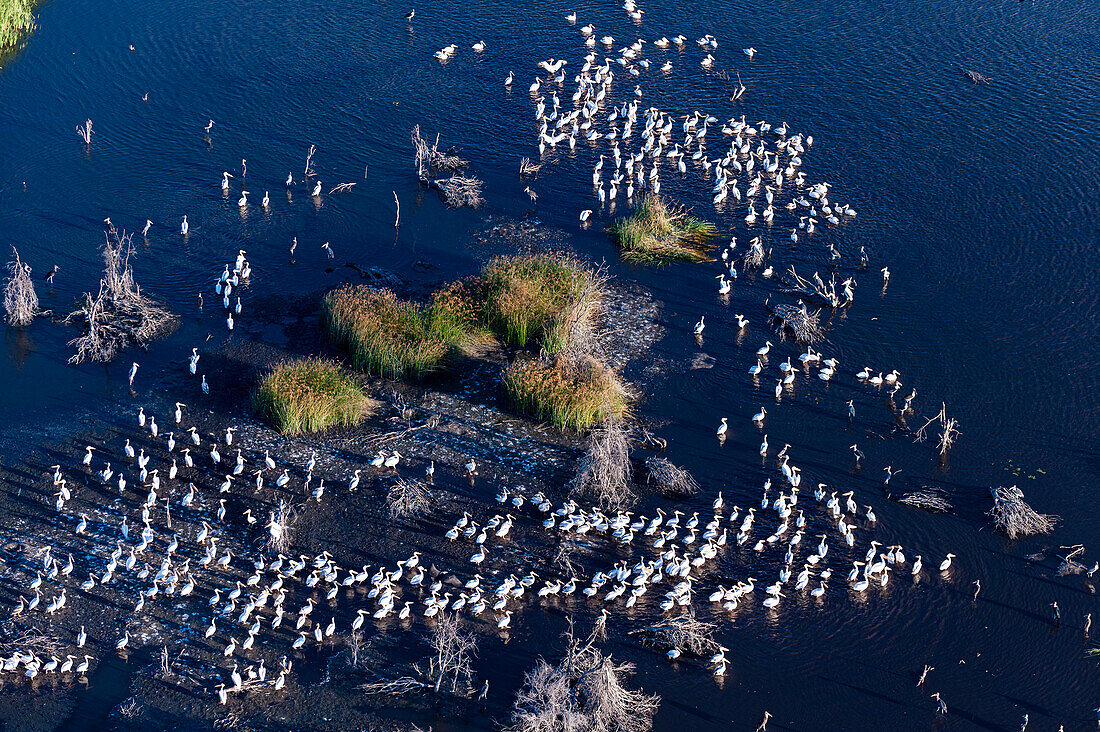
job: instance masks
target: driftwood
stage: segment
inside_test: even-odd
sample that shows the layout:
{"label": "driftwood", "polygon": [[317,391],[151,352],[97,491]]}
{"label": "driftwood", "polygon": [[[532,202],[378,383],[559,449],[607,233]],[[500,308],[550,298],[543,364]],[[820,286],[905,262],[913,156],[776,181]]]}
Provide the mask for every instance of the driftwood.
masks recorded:
{"label": "driftwood", "polygon": [[341,183],[335,186],[329,191],[329,195],[336,193],[341,193],[348,192],[358,184],[355,182],[344,182],[346,183]]}
{"label": "driftwood", "polygon": [[39,302],[33,283],[30,266],[23,262],[20,258],[17,250],[13,247],[13,259],[7,266],[9,278],[4,287],[4,298],[5,318],[8,323],[15,326],[24,326],[30,323],[39,312],[38,306]]}
{"label": "driftwood", "polygon": [[119,234],[113,227],[107,234],[103,252],[105,264],[105,275],[94,298],[89,292],[85,296],[85,302],[65,319],[65,324],[74,324],[84,328],[87,332],[68,343],[78,350],[68,361],[76,365],[88,360],[106,362],[114,358],[118,352],[131,345],[146,346],[154,339],[170,333],[178,324],[178,318],[159,303],[141,293],[134,281],[130,260],[133,250],[130,233]]}
{"label": "driftwood", "polygon": [[978,72],[971,70],[966,70],[965,73],[974,83],[991,83],[991,79]]}
{"label": "driftwood", "polygon": [[674,465],[666,458],[654,456],[647,459],[645,463],[647,470],[647,482],[654,484],[662,495],[670,497],[682,497],[694,495],[699,491],[699,486],[690,473]]}
{"label": "driftwood", "polygon": [[933,513],[946,513],[951,511],[953,507],[943,496],[942,492],[934,489],[926,488],[925,488],[906,494],[898,500],[899,503],[924,510]]}
{"label": "driftwood", "polygon": [[85,125],[76,127],[76,133],[81,140],[87,145],[90,145],[91,137],[93,133],[91,120],[87,118]]}
{"label": "driftwood", "polygon": [[587,495],[596,497],[602,509],[616,511],[627,508],[633,504],[636,498],[630,487],[632,467],[629,454],[628,433],[621,419],[610,418],[590,432],[586,453],[579,462],[578,470],[573,481],[572,492],[577,495]]}
{"label": "driftwood", "polygon": [[994,504],[988,513],[992,516],[996,527],[1007,534],[1012,539],[1022,536],[1028,536],[1051,533],[1058,519],[1057,516],[1041,514],[1032,509],[1024,500],[1023,492],[1016,486],[998,486],[990,489]]}
{"label": "driftwood", "polygon": [[674,648],[696,656],[702,656],[718,652],[719,644],[712,638],[717,626],[713,623],[705,622],[688,615],[678,617],[661,621],[637,630],[631,631],[630,635],[637,635],[643,644],[666,650]]}
{"label": "driftwood", "polygon": [[1064,558],[1058,569],[1058,576],[1076,575],[1088,571],[1084,565],[1074,560],[1074,557],[1085,551],[1084,545],[1076,545],[1072,547],[1064,547],[1072,549]]}
{"label": "driftwood", "polygon": [[820,327],[820,309],[811,313],[805,303],[800,300],[798,306],[787,304],[772,305],[765,303],[772,312],[778,325],[779,330],[786,329],[790,331],[798,342],[810,344],[820,340],[824,334]]}

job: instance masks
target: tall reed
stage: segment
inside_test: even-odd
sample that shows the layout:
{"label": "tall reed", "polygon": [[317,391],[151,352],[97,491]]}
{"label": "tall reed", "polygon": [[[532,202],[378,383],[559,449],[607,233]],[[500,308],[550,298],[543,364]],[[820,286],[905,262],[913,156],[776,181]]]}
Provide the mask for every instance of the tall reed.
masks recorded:
{"label": "tall reed", "polygon": [[613,370],[590,356],[557,355],[546,359],[521,358],[506,367],[503,374],[505,389],[513,405],[520,411],[550,422],[558,427],[584,430],[610,417],[623,417],[628,411],[628,393]]}
{"label": "tall reed", "polygon": [[658,195],[648,194],[638,205],[631,216],[617,220],[607,229],[619,244],[624,260],[639,263],[656,263],[678,260],[698,262],[708,261],[710,250],[709,240],[715,235],[716,229],[713,224],[690,216],[681,208],[674,206]]}
{"label": "tall reed", "polygon": [[355,380],[334,362],[318,358],[311,358],[279,364],[259,382],[252,399],[257,410],[268,417],[279,431],[285,434],[294,434],[319,431],[334,425],[344,426],[357,424],[372,412],[373,403],[363,392]]}

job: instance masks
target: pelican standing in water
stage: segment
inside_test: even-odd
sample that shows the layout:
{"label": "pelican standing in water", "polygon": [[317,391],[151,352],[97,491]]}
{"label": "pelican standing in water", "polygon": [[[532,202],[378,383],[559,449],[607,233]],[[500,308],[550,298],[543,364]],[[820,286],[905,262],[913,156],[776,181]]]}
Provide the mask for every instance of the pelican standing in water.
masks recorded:
{"label": "pelican standing in water", "polygon": [[129,385],[132,387],[139,365],[137,362],[133,362],[129,371],[128,378]]}
{"label": "pelican standing in water", "polygon": [[181,235],[187,237],[189,230],[189,225],[188,220],[185,214],[182,219],[180,231]]}
{"label": "pelican standing in water", "polygon": [[705,316],[701,315],[699,320],[694,326],[693,331],[695,335],[701,335],[705,328]]}

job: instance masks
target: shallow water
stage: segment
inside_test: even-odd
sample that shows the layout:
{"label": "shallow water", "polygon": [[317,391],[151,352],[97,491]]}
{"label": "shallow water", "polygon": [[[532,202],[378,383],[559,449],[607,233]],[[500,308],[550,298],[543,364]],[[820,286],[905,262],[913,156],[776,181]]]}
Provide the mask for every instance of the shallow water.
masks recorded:
{"label": "shallow water", "polygon": [[[655,354],[679,362],[702,350],[718,359],[714,369],[671,373],[642,403],[641,415],[668,421],[669,458],[695,472],[706,489],[694,508],[703,509],[719,487],[732,502],[757,501],[765,472],[755,452],[761,437],[747,418],[763,404],[773,450],[787,441],[810,486],[822,480],[875,506],[881,535],[934,564],[948,550],[960,555],[951,580],[903,581],[861,600],[832,596],[824,607],[798,600],[721,625],[734,661],[723,686],[699,668],[670,669],[661,657],[625,645],[616,651],[638,662],[640,683],[664,698],[657,728],[753,728],[766,709],[791,729],[922,728],[932,723],[931,691],[941,691],[959,728],[1016,729],[1024,711],[1042,728],[1091,725],[1097,664],[1085,657],[1079,619],[1097,605],[1078,577],[1060,578],[1023,558],[1041,546],[1096,542],[1099,413],[1092,343],[1100,333],[1097,295],[1099,204],[1089,177],[1100,163],[1090,132],[1100,120],[1100,6],[1065,2],[766,4],[646,2],[640,26],[613,3],[531,8],[478,0],[421,7],[410,32],[401,6],[330,3],[320,7],[92,0],[44,5],[31,43],[0,72],[0,234],[42,275],[56,262],[62,269],[42,305],[62,312],[97,280],[103,217],[131,230],[156,222],[135,266],[138,280],[184,316],[180,331],[133,358],[142,364],[138,384],[180,367],[191,346],[226,334],[208,285],[241,247],[257,273],[234,339],[267,337],[248,309],[260,298],[314,293],[356,276],[345,267],[326,272],[325,240],[341,262],[390,268],[412,283],[433,283],[475,270],[481,253],[465,244],[487,215],[521,215],[531,207],[523,186],[538,192],[537,217],[574,233],[571,244],[655,292],[670,332]],[[537,157],[529,84],[541,59],[566,56],[570,79],[583,61],[580,27],[587,21],[622,41],[682,33],[691,39],[682,51],[645,49],[650,59],[672,58],[675,68],[665,81],[653,67],[641,77],[643,101],[679,115],[695,110],[787,123],[815,138],[804,168],[860,212],[855,221],[792,247],[779,223],[766,236],[777,269],[826,270],[824,241],[836,242],[850,270],[862,245],[871,253],[871,271],[857,273],[857,304],[830,324],[825,352],[840,359],[842,374],[829,384],[803,379],[776,405],[770,377],[754,387],[745,373],[766,336],[764,301],[777,283],[742,274],[727,304],[716,299],[716,265],[625,268],[601,230],[606,209],[589,230],[576,229],[578,211],[596,207],[589,180],[597,149],[551,153],[534,183],[515,176],[520,157]],[[72,330],[40,319],[27,332],[6,328],[0,370],[0,431],[26,436],[57,428],[57,414],[125,399],[126,355],[110,366],[67,366]],[[961,422],[962,436],[944,469],[929,449],[891,432],[893,420],[879,395],[853,379],[862,365],[899,370],[926,412],[942,401]],[[459,148],[486,185],[485,211],[452,211],[415,185],[407,132],[415,123]],[[1009,544],[993,533],[986,517],[989,485],[1018,482],[1037,509],[1064,517],[1052,538]],[[496,668],[503,691],[560,629],[529,614]],[[931,516],[889,502],[881,489],[881,467],[901,467],[893,491],[935,484],[950,492],[955,515]],[[742,205],[714,213],[697,174],[680,183],[670,174],[663,189],[747,242]],[[310,143],[325,191],[338,182],[359,182],[352,192],[312,201],[298,185],[288,201],[283,183],[289,169],[299,175]],[[728,102],[730,84],[702,70],[693,39],[708,31],[719,39],[717,68],[740,73],[750,91],[738,105]],[[222,169],[237,174],[244,157],[253,201],[271,190],[272,210],[240,209],[217,188]],[[90,116],[97,134],[85,152],[72,129]],[[731,417],[731,438],[719,448],[712,435],[720,416]],[[856,441],[868,456],[856,474],[846,447]],[[458,56],[442,66],[430,54],[452,41]],[[709,316],[701,347],[689,331],[701,312]],[[732,325],[736,312],[753,321],[743,342]],[[913,686],[924,663],[936,666],[925,690]],[[400,231],[392,229],[394,191],[402,202]],[[974,86],[963,70],[979,70],[994,83]],[[887,264],[894,275],[884,295],[877,269]],[[772,366],[797,349],[784,343],[773,350]],[[1048,605],[1062,606],[1063,624],[1052,629]],[[185,242],[175,233],[185,213],[193,229]],[[844,403],[851,398],[859,416],[849,427]],[[969,601],[974,579],[984,588],[976,606]],[[739,50],[750,44],[760,51],[751,63]],[[286,250],[295,235],[300,243],[293,263]],[[517,73],[511,92],[501,82],[510,69]],[[216,123],[208,143],[201,128],[211,117]],[[561,16],[577,9],[577,27]]]}

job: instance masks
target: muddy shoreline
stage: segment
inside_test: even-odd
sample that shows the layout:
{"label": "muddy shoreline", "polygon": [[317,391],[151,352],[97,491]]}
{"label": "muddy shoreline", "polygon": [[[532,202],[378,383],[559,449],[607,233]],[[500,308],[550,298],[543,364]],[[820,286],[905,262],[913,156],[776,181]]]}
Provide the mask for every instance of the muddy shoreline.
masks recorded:
{"label": "muddy shoreline", "polygon": [[[254,293],[249,315],[230,340],[209,339],[202,350],[203,370],[210,375],[211,395],[197,399],[193,379],[179,363],[157,368],[153,391],[122,400],[98,416],[69,422],[68,434],[55,434],[0,468],[0,530],[4,538],[0,601],[8,608],[17,606],[42,567],[39,559],[48,544],[58,558],[74,556],[73,573],[44,582],[45,602],[65,588],[69,602],[57,614],[21,613],[9,625],[36,629],[75,655],[74,640],[83,625],[89,636],[86,651],[97,659],[86,678],[24,680],[0,674],[0,701],[8,729],[47,729],[107,726],[119,729],[328,729],[495,728],[505,717],[513,689],[495,689],[486,704],[428,693],[395,701],[363,694],[356,687],[382,668],[409,667],[426,656],[428,629],[423,619],[368,621],[353,655],[348,629],[357,607],[366,607],[366,584],[341,589],[336,599],[298,585],[285,603],[289,614],[310,596],[318,603],[318,625],[331,619],[340,629],[304,654],[290,651],[291,629],[230,657],[220,652],[229,637],[241,642],[245,630],[206,599],[248,579],[252,557],[266,556],[264,518],[282,500],[296,507],[289,556],[328,553],[341,569],[389,566],[418,550],[429,577],[453,587],[470,574],[469,543],[447,541],[442,534],[463,512],[483,518],[505,510],[493,498],[502,487],[529,496],[541,492],[557,505],[565,499],[584,439],[514,413],[503,396],[498,375],[514,350],[496,345],[417,384],[361,377],[379,409],[364,425],[305,437],[284,438],[251,414],[249,392],[259,372],[284,358],[309,354],[338,355],[323,337],[318,318],[319,294],[293,300]],[[172,455],[165,450],[164,433],[174,429],[170,415],[176,398],[189,403],[182,426],[194,426],[204,445],[194,449],[195,466],[164,482],[150,511],[155,538],[135,563],[155,573],[173,537],[187,547],[205,525],[236,558],[223,572],[194,571],[199,556],[179,550],[176,563],[189,556],[196,587],[190,596],[153,597],[135,612],[143,585],[119,570],[108,584],[81,590],[83,580],[100,575],[114,548],[133,545],[147,489],[137,486],[137,467],[120,452],[126,439],[164,472],[189,440],[183,433]],[[658,375],[646,356],[663,335],[659,303],[637,285],[610,280],[596,326],[600,351],[641,399]],[[512,564],[551,574],[560,539],[527,521],[494,548],[490,578]],[[528,222],[496,223],[473,237],[477,256],[565,248],[562,235]],[[421,479],[430,460],[438,467],[431,485],[432,510],[411,520],[391,519],[385,508],[385,492],[398,474]],[[264,662],[271,681],[286,655],[293,663],[284,687],[231,694],[226,705],[219,704],[215,684],[224,682],[234,659],[242,669]],[[79,465],[85,446],[92,445],[126,473],[130,485],[122,492],[96,475],[103,461]],[[249,467],[225,494],[217,488],[238,448]],[[57,512],[51,465],[61,465],[73,497]],[[229,427],[236,429],[233,446],[221,446],[224,462],[215,468],[204,451]],[[406,456],[396,472],[367,464],[381,448]],[[319,501],[309,497],[304,464],[315,455],[313,486],[323,477],[328,490]],[[469,623],[485,646],[500,640],[489,616]],[[163,426],[156,440],[134,420],[138,405]],[[257,490],[251,474],[267,453],[277,462]],[[198,488],[190,507],[179,508],[189,482]],[[581,543],[575,551],[600,556],[607,547]],[[113,648],[125,629],[132,635],[124,654]],[[407,296],[422,294],[417,286],[388,282]],[[78,537],[73,528],[81,513],[88,517],[88,530]],[[425,588],[401,596],[419,609]],[[348,492],[348,480],[358,468],[363,477],[355,492]],[[478,463],[477,477],[467,477],[462,467],[471,458]],[[124,542],[119,529],[125,515],[134,533]],[[202,636],[212,617],[220,627],[210,640]],[[283,489],[273,483],[284,469],[292,478]],[[224,521],[215,519],[222,499],[228,504]],[[583,598],[569,601],[584,613]],[[261,520],[249,524],[245,508]]]}

